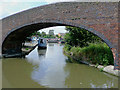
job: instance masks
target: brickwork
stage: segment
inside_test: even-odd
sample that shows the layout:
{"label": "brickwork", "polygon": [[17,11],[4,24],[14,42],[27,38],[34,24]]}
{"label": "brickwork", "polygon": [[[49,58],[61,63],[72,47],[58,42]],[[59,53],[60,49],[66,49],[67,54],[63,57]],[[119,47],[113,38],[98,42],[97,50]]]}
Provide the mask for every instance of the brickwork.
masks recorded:
{"label": "brickwork", "polygon": [[78,27],[83,28],[93,33],[103,39],[108,45],[111,49],[115,58],[115,69],[120,69],[119,61],[118,56],[118,13],[118,4],[117,2],[111,3],[112,2],[90,3],[72,2],[65,2],[63,3],[59,3],[42,6],[38,7],[28,10],[21,12],[5,18],[1,20],[2,22],[2,49],[3,53],[5,52],[4,47],[5,49],[9,49],[11,48],[9,44],[7,43],[8,41],[15,42],[13,41],[18,41],[22,42],[28,34],[43,28],[55,26],[68,26],[66,25],[74,26]]}

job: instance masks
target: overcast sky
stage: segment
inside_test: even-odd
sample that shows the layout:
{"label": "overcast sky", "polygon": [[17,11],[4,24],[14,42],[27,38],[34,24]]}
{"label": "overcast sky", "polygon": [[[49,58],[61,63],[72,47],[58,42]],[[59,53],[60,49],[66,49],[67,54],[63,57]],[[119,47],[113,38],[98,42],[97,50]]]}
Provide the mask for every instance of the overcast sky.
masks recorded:
{"label": "overcast sky", "polygon": [[0,0],[0,19],[4,18],[5,17],[19,12],[25,10],[35,7],[48,4],[58,2],[63,2],[76,1],[74,0]]}
{"label": "overcast sky", "polygon": [[55,26],[57,27],[52,27],[39,30],[41,31],[39,32],[43,32],[43,31],[47,33],[48,35],[49,31],[50,30],[54,30],[54,34],[62,33],[66,33],[65,26]]}
{"label": "overcast sky", "polygon": [[71,2],[69,1],[76,2],[89,2],[102,1],[113,2],[114,1],[115,2],[120,0],[0,0],[0,19],[4,18],[5,17],[16,13],[24,10],[28,10],[27,9],[39,6],[48,4],[52,3],[61,2]]}
{"label": "overcast sky", "polygon": [[[71,2],[69,1],[76,2],[74,1],[80,2],[84,2],[82,1],[86,2],[90,2],[93,1],[93,2],[98,1],[105,1],[114,2],[112,1],[116,2],[117,1],[118,3],[119,0],[0,0],[0,19],[1,19],[8,16],[22,11],[35,7],[48,4],[52,3],[61,2]],[[55,33],[60,33],[58,32],[62,33],[60,32],[65,32],[65,27],[58,27],[58,30],[56,27],[54,28],[49,28],[54,30],[55,29]],[[48,32],[48,28],[46,31]]]}

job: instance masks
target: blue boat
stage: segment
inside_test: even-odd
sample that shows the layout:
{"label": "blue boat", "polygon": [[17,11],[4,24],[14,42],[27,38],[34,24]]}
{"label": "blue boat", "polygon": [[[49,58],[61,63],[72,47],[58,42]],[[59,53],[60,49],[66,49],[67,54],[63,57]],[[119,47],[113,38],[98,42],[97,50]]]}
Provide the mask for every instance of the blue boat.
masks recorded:
{"label": "blue boat", "polygon": [[39,38],[38,43],[38,49],[46,49],[47,47],[47,43],[45,39],[43,38]]}

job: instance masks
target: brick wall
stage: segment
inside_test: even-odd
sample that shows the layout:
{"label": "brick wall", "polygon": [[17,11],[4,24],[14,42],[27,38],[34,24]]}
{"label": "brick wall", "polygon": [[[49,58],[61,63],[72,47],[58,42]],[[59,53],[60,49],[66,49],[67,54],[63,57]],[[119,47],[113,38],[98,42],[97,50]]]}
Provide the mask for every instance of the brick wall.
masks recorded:
{"label": "brick wall", "polygon": [[104,40],[108,45],[111,49],[115,58],[115,67],[117,70],[119,66],[120,67],[119,63],[118,54],[118,3],[116,2],[110,2],[90,3],[72,2],[66,2],[62,3],[59,3],[42,6],[38,7],[25,11],[21,12],[5,18],[1,20],[2,22],[2,42],[3,48],[8,48],[7,44],[4,43],[6,43],[10,40],[14,41],[22,41],[21,38],[24,39],[22,36],[24,37],[27,33],[44,28],[52,26],[63,26],[67,25],[74,26],[78,27],[83,28],[95,34]]}

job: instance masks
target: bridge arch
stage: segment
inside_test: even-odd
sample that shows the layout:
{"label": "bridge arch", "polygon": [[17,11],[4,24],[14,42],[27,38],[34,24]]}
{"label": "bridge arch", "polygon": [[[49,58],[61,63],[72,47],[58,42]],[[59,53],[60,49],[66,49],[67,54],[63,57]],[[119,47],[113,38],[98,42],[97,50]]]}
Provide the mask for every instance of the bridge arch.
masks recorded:
{"label": "bridge arch", "polygon": [[[9,50],[20,52],[21,52],[21,44],[24,39],[31,33],[34,31],[36,31],[45,28],[55,26],[73,26],[77,27],[82,28],[91,32],[99,37],[104,40],[111,49],[113,53],[114,57],[114,63],[115,69],[119,69],[119,65],[118,54],[117,49],[118,51],[118,35],[117,37],[118,31],[118,23],[117,19],[118,11],[117,13],[118,6],[117,8],[118,3],[90,3],[70,2],[65,2],[63,3],[58,3],[42,6],[27,10],[13,15],[5,18],[1,20],[2,22],[2,43],[1,41],[2,54],[9,54],[8,51]],[[112,9],[112,13],[111,11]]]}

